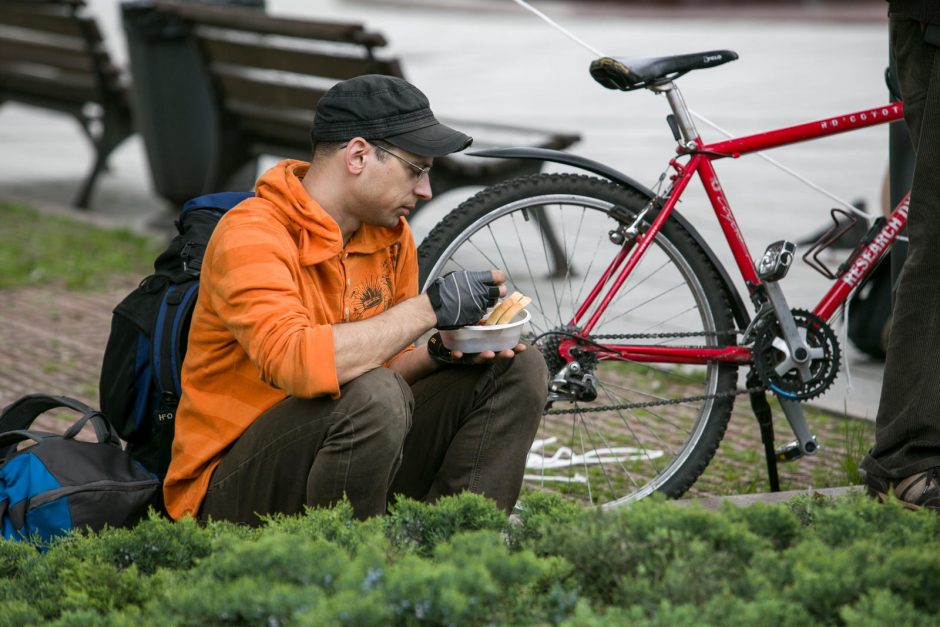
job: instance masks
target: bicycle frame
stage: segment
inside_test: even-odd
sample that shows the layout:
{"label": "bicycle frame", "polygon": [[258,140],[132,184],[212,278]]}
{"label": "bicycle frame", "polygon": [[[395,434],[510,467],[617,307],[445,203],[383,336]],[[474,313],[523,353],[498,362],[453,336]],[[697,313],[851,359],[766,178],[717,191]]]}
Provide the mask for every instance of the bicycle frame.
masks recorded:
{"label": "bicycle frame", "polygon": [[[656,89],[666,94],[677,121],[681,137],[677,151],[679,156],[669,163],[675,172],[668,197],[648,230],[623,246],[569,323],[581,328],[586,336],[590,333],[672,213],[689,183],[697,175],[702,183],[748,291],[753,296],[762,290],[763,284],[712,163],[718,159],[738,158],[751,153],[852,131],[903,119],[903,105],[897,102],[874,108],[705,145],[695,129],[678,89],[671,83]],[[877,264],[906,224],[909,201],[909,194],[899,203],[878,233],[862,242],[850,255],[851,265],[837,277],[835,283],[814,308],[815,315],[828,321]],[[711,347],[707,346],[683,347],[605,344],[597,353],[600,359],[621,359],[630,361],[687,364],[704,364],[714,362],[752,363],[751,349],[741,346]],[[562,341],[559,348],[562,354],[570,358],[569,350],[577,345],[577,340]],[[676,160],[683,157],[690,157],[684,165]]]}

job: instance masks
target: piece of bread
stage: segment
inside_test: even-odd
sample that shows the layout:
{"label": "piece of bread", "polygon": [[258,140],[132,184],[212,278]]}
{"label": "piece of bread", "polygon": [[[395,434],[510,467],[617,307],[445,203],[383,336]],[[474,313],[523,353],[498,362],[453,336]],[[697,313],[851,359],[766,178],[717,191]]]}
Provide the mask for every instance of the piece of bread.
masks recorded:
{"label": "piece of bread", "polygon": [[493,324],[508,324],[531,302],[531,298],[523,296],[518,299],[506,310],[499,317]]}
{"label": "piece of bread", "polygon": [[519,292],[515,292],[506,298],[495,307],[487,318],[479,323],[483,325],[491,325],[496,324],[500,316],[514,304],[517,299],[524,296]]}

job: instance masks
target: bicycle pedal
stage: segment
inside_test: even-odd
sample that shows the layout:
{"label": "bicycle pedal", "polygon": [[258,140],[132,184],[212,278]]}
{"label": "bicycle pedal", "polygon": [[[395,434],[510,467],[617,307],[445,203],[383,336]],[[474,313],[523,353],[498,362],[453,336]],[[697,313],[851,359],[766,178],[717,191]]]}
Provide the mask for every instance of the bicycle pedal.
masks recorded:
{"label": "bicycle pedal", "polygon": [[786,462],[795,461],[804,456],[798,441],[793,441],[783,446],[778,447],[775,451],[777,461],[782,462]]}
{"label": "bicycle pedal", "polygon": [[771,244],[767,248],[757,268],[758,274],[761,279],[766,282],[773,282],[778,281],[784,278],[788,272],[792,264],[796,248],[795,244],[786,240],[782,240]]}

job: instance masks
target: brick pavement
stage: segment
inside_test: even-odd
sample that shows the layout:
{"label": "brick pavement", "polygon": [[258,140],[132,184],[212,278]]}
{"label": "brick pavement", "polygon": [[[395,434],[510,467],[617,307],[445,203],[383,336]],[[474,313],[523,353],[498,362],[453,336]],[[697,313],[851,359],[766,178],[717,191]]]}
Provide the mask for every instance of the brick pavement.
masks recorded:
{"label": "brick pavement", "polygon": [[[136,283],[140,278],[127,276],[115,279],[114,285],[95,291],[77,292],[51,286],[3,290],[0,300],[0,407],[4,407],[25,394],[43,392],[70,396],[98,408],[98,381],[102,356],[109,332],[111,310]],[[74,413],[66,410],[43,415],[34,427],[58,432],[76,418]]]}

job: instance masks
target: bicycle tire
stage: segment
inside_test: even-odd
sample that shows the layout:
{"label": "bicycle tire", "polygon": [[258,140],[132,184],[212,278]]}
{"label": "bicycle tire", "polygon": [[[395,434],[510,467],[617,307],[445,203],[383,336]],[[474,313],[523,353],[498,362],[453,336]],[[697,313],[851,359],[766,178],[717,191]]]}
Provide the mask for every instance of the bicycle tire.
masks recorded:
{"label": "bicycle tire", "polygon": [[[626,503],[659,491],[676,498],[688,490],[711,460],[723,436],[732,410],[737,383],[737,366],[728,363],[688,366],[601,361],[597,364],[598,398],[593,403],[575,402],[560,405],[572,412],[568,417],[545,413],[537,440],[544,443],[531,451],[524,489],[551,490],[579,501],[610,506]],[[532,297],[529,337],[564,326],[619,248],[607,234],[622,223],[611,215],[635,217],[650,201],[640,193],[598,178],[567,174],[541,174],[514,179],[483,190],[450,212],[426,237],[419,248],[420,285],[456,269],[500,268],[506,272],[509,292],[518,290]],[[591,334],[707,332],[705,337],[645,340],[659,343],[725,345],[735,344],[734,320],[727,291],[710,259],[678,221],[669,219]],[[657,408],[591,412],[595,406],[693,397],[712,394],[709,400],[663,405]],[[540,342],[552,370],[554,346]],[[558,260],[547,250],[554,232]],[[553,454],[547,449],[552,443],[559,445]]]}

